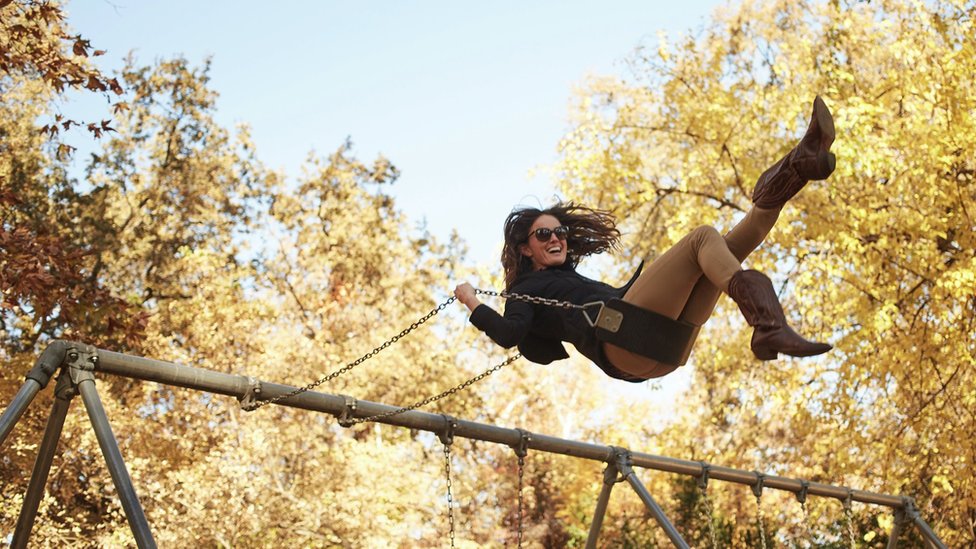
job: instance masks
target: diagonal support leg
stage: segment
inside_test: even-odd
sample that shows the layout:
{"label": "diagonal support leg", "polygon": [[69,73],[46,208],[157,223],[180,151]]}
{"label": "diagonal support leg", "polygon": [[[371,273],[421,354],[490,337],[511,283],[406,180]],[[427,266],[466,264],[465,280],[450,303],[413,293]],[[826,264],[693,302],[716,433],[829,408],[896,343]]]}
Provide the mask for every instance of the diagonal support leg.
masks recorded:
{"label": "diagonal support leg", "polygon": [[32,379],[27,379],[25,383],[14,397],[12,401],[0,416],[0,446],[1,448],[6,438],[41,388],[41,385]]}
{"label": "diagonal support leg", "polygon": [[596,544],[609,501],[613,485],[620,481],[617,479],[618,472],[615,463],[611,461],[607,463],[607,466],[604,472],[604,477],[603,486],[600,493],[589,532],[586,544],[586,549],[596,549]]}
{"label": "diagonal support leg", "polygon": [[[97,350],[84,345],[77,358],[69,362],[69,372],[82,398],[114,484],[121,500],[122,506],[139,549],[156,547],[149,525],[136,493],[105,411],[95,387],[92,370],[97,359]],[[69,360],[73,359],[69,353]]]}
{"label": "diagonal support leg", "polygon": [[616,453],[617,468],[651,512],[654,517],[664,530],[675,547],[682,549],[690,549],[690,547],[683,538],[645,487],[636,476],[631,465],[631,455],[628,450],[619,449]]}
{"label": "diagonal support leg", "polygon": [[13,400],[0,417],[0,447],[21,417],[30,403],[39,391],[47,386],[51,377],[61,366],[64,360],[68,343],[58,340],[53,342],[44,350],[32,369],[27,375],[25,383],[15,396]]}
{"label": "diagonal support leg", "polygon": [[920,515],[913,501],[910,498],[906,503],[905,513],[911,518],[922,535],[927,545],[939,549],[947,549],[947,547]]}
{"label": "diagonal support leg", "polygon": [[28,487],[14,533],[11,545],[12,549],[22,549],[26,547],[34,524],[40,501],[43,497],[46,484],[70,403],[70,399],[75,396],[68,375],[62,374],[58,379],[56,391],[56,396],[30,479]]}

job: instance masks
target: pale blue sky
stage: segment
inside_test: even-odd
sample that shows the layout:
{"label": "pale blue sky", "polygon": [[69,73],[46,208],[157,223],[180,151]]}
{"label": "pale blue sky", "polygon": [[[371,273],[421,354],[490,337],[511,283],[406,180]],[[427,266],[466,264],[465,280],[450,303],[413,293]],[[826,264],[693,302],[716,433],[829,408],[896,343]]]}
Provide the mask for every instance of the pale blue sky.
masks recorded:
{"label": "pale blue sky", "polygon": [[455,228],[470,245],[469,263],[495,264],[501,241],[501,222],[516,204],[550,204],[556,191],[545,175],[529,176],[530,169],[554,163],[558,141],[568,128],[568,109],[573,89],[589,75],[625,74],[624,60],[642,41],[654,45],[661,29],[673,36],[702,26],[719,0],[687,0],[683,2],[622,1],[468,2],[427,1],[319,2],[72,0],[67,5],[70,23],[98,49],[109,50],[98,62],[102,68],[116,68],[131,49],[142,64],[181,53],[195,63],[212,56],[212,87],[219,92],[218,120],[227,127],[240,122],[250,124],[261,160],[295,178],[310,151],[328,155],[350,136],[358,159],[369,161],[382,152],[403,172],[392,192],[413,223],[424,221],[441,240]]}

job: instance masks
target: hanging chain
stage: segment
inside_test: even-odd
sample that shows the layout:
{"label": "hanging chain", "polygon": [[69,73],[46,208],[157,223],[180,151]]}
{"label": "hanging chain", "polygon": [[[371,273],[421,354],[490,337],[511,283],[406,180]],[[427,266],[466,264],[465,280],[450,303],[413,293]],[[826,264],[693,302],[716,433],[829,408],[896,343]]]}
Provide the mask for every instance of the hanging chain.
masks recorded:
{"label": "hanging chain", "polygon": [[451,296],[401,332],[354,361],[331,373],[317,380],[290,392],[267,400],[254,402],[245,408],[246,411],[252,411],[267,405],[272,404],[308,391],[336,378],[375,356],[425,323],[455,301],[457,297]]}
{"label": "hanging chain", "polygon": [[850,546],[851,549],[856,549],[856,537],[853,524],[852,500],[852,493],[848,490],[848,494],[843,503],[845,517]]}
{"label": "hanging chain", "polygon": [[[814,539],[811,527],[809,510],[807,504],[807,498],[809,487],[809,482],[805,480],[801,480],[801,490],[795,495],[800,504],[803,517],[803,524],[805,531],[805,539],[810,540]],[[807,541],[807,545],[812,546],[811,542]]]}
{"label": "hanging chain", "polygon": [[759,530],[760,538],[762,549],[767,549],[766,537],[764,525],[764,514],[761,505],[761,496],[756,496],[757,508],[757,519]]}
{"label": "hanging chain", "polygon": [[714,526],[714,512],[707,491],[707,485],[710,467],[709,464],[702,462],[702,473],[698,480],[698,486],[702,497],[701,501],[702,505],[702,516],[707,521],[712,549],[718,549],[717,537]]}
{"label": "hanging chain", "polygon": [[522,354],[515,354],[507,359],[503,362],[460,384],[437,395],[429,397],[408,406],[399,408],[394,410],[362,418],[349,418],[345,424],[346,426],[361,423],[375,421],[404,413],[422,407],[446,397],[454,394],[487,377],[520,358]]}
{"label": "hanging chain", "polygon": [[561,300],[523,294],[476,289],[474,293],[478,294],[505,298],[528,302],[533,304],[551,306],[571,310],[587,310],[587,306]]}
{"label": "hanging chain", "polygon": [[757,507],[757,520],[760,538],[762,549],[767,549],[766,537],[764,523],[764,516],[761,501],[765,476],[763,473],[756,472],[757,479],[756,484],[752,486],[752,490],[755,496]]}
{"label": "hanging chain", "polygon": [[518,458],[518,501],[517,534],[517,547],[521,549],[523,540],[523,515],[524,511],[523,496],[523,489],[524,465],[525,457],[520,455]]}
{"label": "hanging chain", "polygon": [[445,458],[445,469],[447,493],[447,510],[449,526],[450,547],[455,548],[455,520],[453,510],[452,480],[451,477],[451,445],[444,442],[443,451]]}
{"label": "hanging chain", "polygon": [[518,445],[514,447],[518,460],[518,504],[517,527],[517,547],[521,549],[522,545],[524,532],[523,528],[524,512],[523,494],[524,478],[524,464],[528,449],[528,444],[531,439],[531,434],[527,431],[519,429],[520,437]]}
{"label": "hanging chain", "polygon": [[[242,408],[246,411],[252,411],[311,390],[346,373],[366,361],[372,358],[422,325],[457,300],[456,296],[451,296],[405,329],[369,352],[354,361],[331,373],[313,382],[268,400],[242,402]],[[586,305],[580,305],[569,302],[535,296],[488,290],[475,289],[476,294],[499,297],[524,301],[531,303],[568,309],[588,310]],[[373,417],[353,421],[357,423],[387,417],[408,411],[440,399],[466,387],[473,383],[478,381],[517,359],[521,355],[516,355],[503,363],[468,381],[444,393],[400,410]]]}

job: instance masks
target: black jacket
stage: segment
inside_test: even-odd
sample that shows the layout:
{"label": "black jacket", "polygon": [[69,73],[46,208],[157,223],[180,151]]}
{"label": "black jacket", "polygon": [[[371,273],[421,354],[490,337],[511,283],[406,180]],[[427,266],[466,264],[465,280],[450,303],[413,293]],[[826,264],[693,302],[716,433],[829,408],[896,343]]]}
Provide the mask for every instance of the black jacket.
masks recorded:
{"label": "black jacket", "polygon": [[[582,354],[592,361],[611,377],[634,382],[645,381],[615,368],[606,357],[594,330],[585,319],[581,310],[534,304],[515,299],[507,299],[503,317],[487,305],[481,304],[471,314],[470,321],[499,345],[509,348],[517,345],[522,355],[535,363],[546,364],[569,356],[562,344],[563,340],[569,342]],[[568,266],[561,268],[547,269],[523,274],[516,279],[509,292],[583,304],[622,297],[640,274],[643,262],[626,285],[620,288],[586,278]]]}

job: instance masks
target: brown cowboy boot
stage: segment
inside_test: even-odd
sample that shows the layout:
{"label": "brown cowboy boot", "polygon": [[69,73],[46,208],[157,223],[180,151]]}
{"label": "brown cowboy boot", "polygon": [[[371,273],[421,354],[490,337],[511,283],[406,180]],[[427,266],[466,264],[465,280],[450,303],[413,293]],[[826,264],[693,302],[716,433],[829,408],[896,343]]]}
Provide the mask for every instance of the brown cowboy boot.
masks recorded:
{"label": "brown cowboy boot", "polygon": [[808,341],[793,331],[787,324],[785,316],[770,279],[760,272],[752,270],[738,271],[730,280],[727,293],[738,305],[748,324],[754,328],[751,344],[752,351],[759,360],[774,360],[778,353],[799,357],[818,355],[828,351],[833,347],[828,344]]}
{"label": "brown cowboy boot", "polygon": [[806,133],[797,146],[759,177],[753,192],[752,200],[757,207],[765,209],[778,209],[803,188],[808,181],[825,179],[834,171],[836,160],[834,154],[828,151],[835,138],[835,131],[831,114],[822,99],[818,95],[814,100],[812,117]]}

